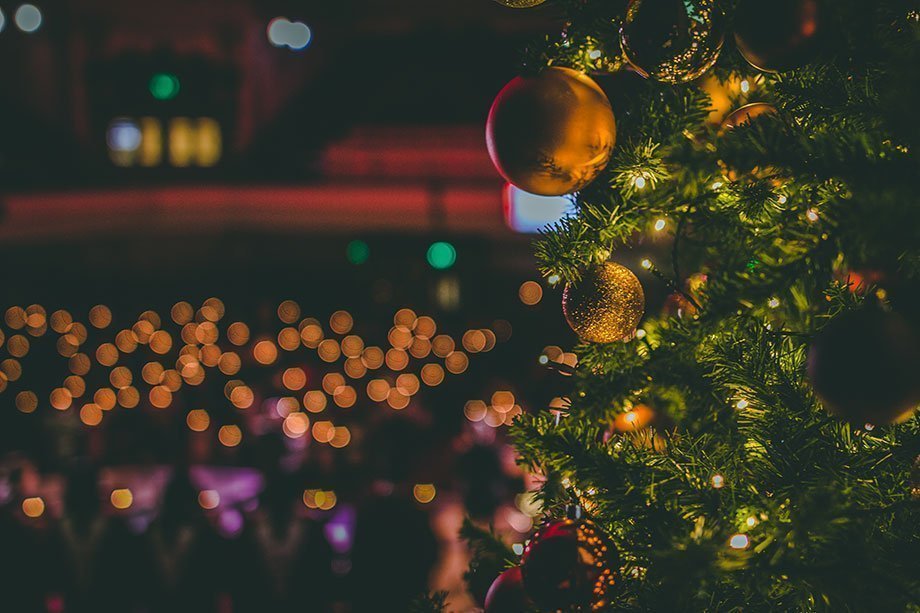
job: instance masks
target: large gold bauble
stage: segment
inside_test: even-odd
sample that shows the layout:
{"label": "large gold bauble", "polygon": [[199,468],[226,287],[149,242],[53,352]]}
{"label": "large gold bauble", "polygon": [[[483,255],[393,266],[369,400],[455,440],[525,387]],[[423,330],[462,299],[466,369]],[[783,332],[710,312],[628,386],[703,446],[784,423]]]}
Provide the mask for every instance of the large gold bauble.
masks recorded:
{"label": "large gold bauble", "polygon": [[643,289],[639,279],[627,268],[611,261],[590,267],[577,284],[567,283],[563,294],[562,305],[567,322],[582,340],[599,343],[614,342],[625,338],[634,332],[644,312],[645,300]]}
{"label": "large gold bauble", "polygon": [[487,147],[493,163],[506,180],[527,192],[549,196],[568,194],[580,190],[594,180],[607,164],[616,139],[615,119],[606,95],[592,79],[570,68],[552,67],[533,77],[517,77],[507,84],[496,97],[489,114],[486,130]]}

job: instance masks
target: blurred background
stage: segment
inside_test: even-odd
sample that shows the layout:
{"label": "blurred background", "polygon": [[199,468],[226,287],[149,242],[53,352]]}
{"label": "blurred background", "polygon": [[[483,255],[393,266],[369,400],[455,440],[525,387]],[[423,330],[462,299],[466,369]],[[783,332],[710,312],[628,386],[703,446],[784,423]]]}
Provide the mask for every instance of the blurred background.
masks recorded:
{"label": "blurred background", "polygon": [[[465,516],[521,544],[538,512],[527,492],[539,486],[516,466],[504,430],[517,413],[562,407],[574,339],[559,309],[560,290],[537,273],[529,247],[535,231],[570,210],[567,199],[533,197],[503,184],[484,151],[483,125],[493,96],[517,71],[522,47],[563,26],[550,7],[515,12],[488,0],[303,2],[272,0],[121,2],[110,0],[59,0],[24,4],[0,0],[0,308],[0,532],[5,611],[98,611],[403,610],[410,598],[427,590],[448,590],[451,610],[469,610],[483,594],[468,591],[462,577],[469,557],[457,533]],[[642,249],[620,260],[637,271]]]}

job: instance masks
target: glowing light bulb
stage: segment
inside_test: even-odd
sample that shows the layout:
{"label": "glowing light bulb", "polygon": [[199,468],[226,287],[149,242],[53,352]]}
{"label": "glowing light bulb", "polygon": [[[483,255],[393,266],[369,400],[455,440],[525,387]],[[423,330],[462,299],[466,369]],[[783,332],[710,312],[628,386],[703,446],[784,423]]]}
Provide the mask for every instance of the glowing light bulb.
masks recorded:
{"label": "glowing light bulb", "polygon": [[712,190],[716,190],[723,186],[723,182],[719,181],[715,181],[711,186]]}
{"label": "glowing light bulb", "polygon": [[740,399],[742,400],[738,400],[736,404],[735,403],[736,408],[742,410],[748,407],[749,405],[748,401],[744,399]]}
{"label": "glowing light bulb", "polygon": [[641,260],[640,264],[643,269],[650,270],[652,267],[652,262],[648,258],[644,258],[646,259]]}
{"label": "glowing light bulb", "polygon": [[547,279],[548,283],[553,286],[559,283],[561,279],[559,275],[557,274],[551,274]]}
{"label": "glowing light bulb", "polygon": [[655,231],[662,231],[666,226],[666,220],[664,219],[658,219],[653,226]]}
{"label": "glowing light bulb", "polygon": [[817,210],[813,208],[809,208],[806,212],[805,216],[810,222],[814,222],[818,221],[819,217]]}
{"label": "glowing light bulb", "polygon": [[754,527],[758,522],[758,521],[755,516],[751,516],[747,518],[745,524],[749,527]]}
{"label": "glowing light bulb", "polygon": [[646,186],[646,182],[645,178],[640,176],[641,177],[636,177],[633,182],[634,186],[638,189],[642,189]]}
{"label": "glowing light bulb", "polygon": [[777,201],[781,204],[785,204],[788,200],[787,196],[781,194],[781,195],[778,196]]}
{"label": "glowing light bulb", "polygon": [[775,297],[771,297],[768,301],[767,305],[771,308],[776,308],[780,306],[780,301],[779,299]]}
{"label": "glowing light bulb", "polygon": [[721,474],[717,474],[712,476],[711,481],[712,487],[716,489],[720,489],[720,488],[724,487],[724,478]]}
{"label": "glowing light bulb", "polygon": [[730,538],[729,543],[730,547],[734,549],[742,550],[748,547],[750,542],[748,536],[743,534],[735,534]]}
{"label": "glowing light bulb", "polygon": [[636,334],[636,338],[640,339],[644,338],[647,334],[645,330],[640,328],[641,329],[637,329]]}
{"label": "glowing light bulb", "polygon": [[18,28],[24,32],[29,33],[34,32],[40,28],[43,19],[41,11],[35,6],[31,4],[22,4],[16,11],[14,15],[14,20]]}
{"label": "glowing light bulb", "polygon": [[745,79],[740,82],[740,88],[743,93],[747,93],[750,89],[750,83]]}

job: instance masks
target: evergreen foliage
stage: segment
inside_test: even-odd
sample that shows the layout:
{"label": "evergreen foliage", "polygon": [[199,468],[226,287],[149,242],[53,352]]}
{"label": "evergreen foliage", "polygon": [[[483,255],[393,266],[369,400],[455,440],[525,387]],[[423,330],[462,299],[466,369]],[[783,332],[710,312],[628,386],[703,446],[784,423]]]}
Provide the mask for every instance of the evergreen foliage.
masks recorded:
{"label": "evergreen foliage", "polygon": [[[811,389],[804,370],[810,338],[834,315],[872,303],[920,321],[920,167],[916,153],[920,144],[920,14],[917,6],[897,0],[823,2],[826,17],[820,56],[804,67],[776,75],[758,73],[735,52],[729,34],[713,74],[722,79],[743,77],[758,85],[755,100],[772,103],[778,111],[729,131],[705,123],[711,100],[697,84],[673,85],[615,75],[597,79],[611,97],[619,131],[613,157],[601,177],[576,197],[577,214],[547,231],[535,244],[541,273],[574,282],[588,264],[617,254],[663,217],[674,240],[669,259],[652,263],[658,280],[683,293],[691,307],[680,317],[646,313],[640,338],[620,343],[579,345],[569,411],[559,422],[542,410],[527,413],[510,429],[523,464],[548,476],[542,496],[549,517],[574,499],[614,540],[625,563],[616,609],[667,611],[883,611],[920,610],[920,501],[908,475],[920,448],[920,419],[915,415],[899,425],[856,428],[828,414]],[[625,2],[559,0],[570,21],[564,38],[549,39],[526,52],[526,69],[559,64],[591,71],[585,49],[603,49],[610,63],[618,62],[617,28]],[[604,436],[613,417],[641,401],[673,420],[674,428]],[[881,271],[884,290],[851,283],[850,272]],[[745,533],[751,545],[734,550],[728,539]],[[689,275],[705,275],[705,282],[689,290]]]}

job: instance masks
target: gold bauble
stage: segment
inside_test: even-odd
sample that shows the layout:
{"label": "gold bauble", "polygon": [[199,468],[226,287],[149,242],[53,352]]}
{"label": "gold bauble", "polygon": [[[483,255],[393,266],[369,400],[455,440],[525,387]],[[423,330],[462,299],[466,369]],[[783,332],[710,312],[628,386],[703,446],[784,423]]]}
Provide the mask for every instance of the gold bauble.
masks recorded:
{"label": "gold bauble", "polygon": [[639,279],[627,268],[611,261],[590,267],[577,284],[569,283],[565,287],[562,300],[563,311],[568,323],[581,339],[590,342],[603,343],[621,340],[633,333],[644,312],[645,300],[643,289]]}
{"label": "gold bauble", "polygon": [[[748,124],[758,117],[776,114],[778,110],[770,104],[762,102],[755,102],[740,107],[733,111],[722,121],[720,133]],[[748,172],[752,177],[760,179],[771,177],[777,173],[775,168],[769,166],[765,167],[754,167]],[[724,173],[730,181],[737,181],[741,175],[734,169],[724,162],[720,162]],[[772,180],[776,186],[782,185],[782,181],[776,179]]]}
{"label": "gold bauble", "polygon": [[777,110],[773,105],[762,102],[755,102],[740,107],[728,115],[722,122],[721,127],[724,130],[732,129],[747,124],[759,116],[775,114]]}
{"label": "gold bauble", "polygon": [[608,162],[615,142],[616,132],[615,119],[606,95],[592,79],[570,68],[550,67],[535,77],[516,77],[504,87],[495,99],[488,116],[486,134],[488,151],[495,166],[506,180],[525,191],[546,196],[557,196],[578,191],[595,179]]}
{"label": "gold bauble", "polygon": [[542,4],[546,0],[494,0],[498,3],[510,8],[530,8]]}

